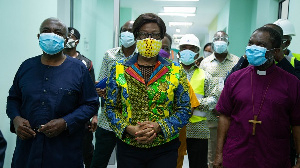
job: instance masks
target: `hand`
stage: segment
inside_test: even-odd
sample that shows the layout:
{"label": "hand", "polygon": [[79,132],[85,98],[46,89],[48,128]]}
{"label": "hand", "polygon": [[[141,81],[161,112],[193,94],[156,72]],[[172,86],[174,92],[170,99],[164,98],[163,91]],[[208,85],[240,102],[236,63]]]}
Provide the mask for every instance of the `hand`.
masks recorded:
{"label": "hand", "polygon": [[97,88],[96,87],[96,91],[99,97],[101,97],[105,98],[106,96],[106,88],[103,89]]}
{"label": "hand", "polygon": [[293,168],[300,168],[300,159],[298,157],[297,160],[295,167],[294,165]]}
{"label": "hand", "polygon": [[136,135],[135,133],[139,131],[140,128],[139,125],[137,125],[133,126],[135,125],[130,125],[126,127],[125,131],[129,134],[133,136],[137,136]]}
{"label": "hand", "polygon": [[89,131],[94,132],[95,132],[97,128],[98,118],[97,120],[97,115],[96,115],[92,117],[92,120],[89,125]]}
{"label": "hand", "polygon": [[17,135],[20,139],[25,140],[32,138],[36,136],[36,134],[31,128],[29,121],[19,116],[18,116],[14,118],[13,122],[15,130],[15,131]]}
{"label": "hand", "polygon": [[215,109],[213,109],[212,112],[216,117],[219,117],[220,115],[220,113]]}
{"label": "hand", "polygon": [[145,121],[146,122],[138,123],[138,124],[140,127],[140,131],[139,131],[134,134],[138,137],[136,138],[137,142],[144,144],[151,143],[152,143],[155,138],[156,138],[157,134],[158,133],[162,130],[157,122]]}
{"label": "hand", "polygon": [[62,118],[58,118],[60,119],[54,119],[50,121],[44,125],[37,131],[44,133],[47,137],[51,138],[56,136],[58,135],[65,130],[66,130],[66,123],[64,119]]}
{"label": "hand", "polygon": [[222,164],[223,158],[222,154],[216,154],[215,160],[214,160],[213,164],[213,168],[223,168]]}
{"label": "hand", "polygon": [[134,126],[132,125],[126,127],[126,132],[127,132],[131,135],[136,137],[137,142],[140,143],[145,144],[153,142],[154,138],[155,140],[156,134],[154,129],[154,125],[149,124],[149,122],[144,122],[142,123],[137,123],[139,124]]}
{"label": "hand", "polygon": [[[141,128],[141,130],[143,130],[147,128],[151,128],[154,129],[155,133],[159,133],[161,130],[161,129],[160,125],[156,122],[149,121],[145,121],[141,123],[138,123],[138,124]],[[139,134],[139,132],[136,133]]]}

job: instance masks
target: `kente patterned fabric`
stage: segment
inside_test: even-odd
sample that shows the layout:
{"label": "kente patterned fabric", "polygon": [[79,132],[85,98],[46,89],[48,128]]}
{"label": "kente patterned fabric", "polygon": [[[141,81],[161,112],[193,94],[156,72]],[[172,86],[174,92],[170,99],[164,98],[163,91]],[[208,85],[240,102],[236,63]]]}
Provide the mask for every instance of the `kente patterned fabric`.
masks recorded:
{"label": "kente patterned fabric", "polygon": [[[105,112],[111,127],[116,134],[116,136],[127,144],[142,148],[148,148],[164,144],[178,137],[180,129],[185,125],[186,125],[191,115],[191,108],[189,94],[189,90],[187,78],[180,64],[171,61],[158,56],[158,60],[155,66],[152,74],[147,84],[146,84],[137,62],[138,53],[132,57],[126,60],[119,61],[112,69],[111,74],[108,79],[107,88],[107,98]],[[138,144],[134,137],[125,132],[125,128],[130,125],[135,125],[139,122],[143,122],[144,121],[155,121],[160,125],[161,131],[152,143],[148,144]]]}
{"label": "kente patterned fabric", "polygon": [[[99,74],[98,81],[100,81],[106,77],[107,77],[110,75],[110,71],[115,62],[124,59],[126,59],[126,57],[122,50],[122,47],[115,47],[117,48],[113,48],[106,51],[103,59]],[[101,107],[101,110],[98,115],[98,126],[106,130],[111,131],[112,131],[110,127],[106,117],[104,114],[104,107]],[[132,54],[133,56],[136,52],[137,54],[137,50]]]}

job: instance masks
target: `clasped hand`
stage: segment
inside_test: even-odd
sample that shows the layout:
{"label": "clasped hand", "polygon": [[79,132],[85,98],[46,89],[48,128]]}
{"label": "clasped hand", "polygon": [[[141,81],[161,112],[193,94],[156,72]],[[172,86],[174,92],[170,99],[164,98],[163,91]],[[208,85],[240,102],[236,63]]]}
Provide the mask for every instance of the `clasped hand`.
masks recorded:
{"label": "clasped hand", "polygon": [[[36,136],[36,132],[32,129],[30,124],[29,121],[19,116],[17,116],[13,121],[14,126],[16,134],[20,139],[25,140],[32,138],[33,138]],[[64,119],[62,118],[58,118],[60,119],[54,119],[50,121],[44,125],[39,129],[36,131],[44,133],[47,137],[51,138],[56,136],[66,129],[66,124]]]}
{"label": "clasped hand", "polygon": [[127,127],[126,130],[130,135],[135,136],[138,143],[145,144],[151,143],[156,137],[158,132],[159,133],[161,130],[159,124],[156,122],[149,121],[145,121],[141,123],[136,124],[138,125],[132,126],[132,125]]}

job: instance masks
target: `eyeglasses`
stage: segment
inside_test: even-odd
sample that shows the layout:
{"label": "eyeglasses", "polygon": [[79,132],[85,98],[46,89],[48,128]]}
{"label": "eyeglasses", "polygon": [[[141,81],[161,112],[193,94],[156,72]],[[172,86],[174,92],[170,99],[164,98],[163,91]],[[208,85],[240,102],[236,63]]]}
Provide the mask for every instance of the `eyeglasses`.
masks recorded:
{"label": "eyeglasses", "polygon": [[224,37],[214,37],[213,40],[213,42],[218,41],[223,41],[228,42],[228,38]]}
{"label": "eyeglasses", "polygon": [[157,39],[157,40],[161,39],[161,34],[159,33],[152,33],[142,32],[138,32],[138,36],[140,39],[144,39],[149,37],[150,35],[151,37],[152,38]]}
{"label": "eyeglasses", "polygon": [[289,40],[286,39],[282,39],[282,43],[285,43]]}

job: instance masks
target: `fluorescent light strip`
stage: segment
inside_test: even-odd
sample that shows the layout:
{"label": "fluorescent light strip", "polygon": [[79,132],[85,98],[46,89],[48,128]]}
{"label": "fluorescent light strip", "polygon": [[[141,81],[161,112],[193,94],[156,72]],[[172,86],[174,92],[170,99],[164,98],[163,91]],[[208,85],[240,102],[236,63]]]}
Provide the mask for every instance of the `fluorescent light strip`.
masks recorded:
{"label": "fluorescent light strip", "polygon": [[165,16],[180,16],[184,17],[191,16],[195,16],[195,14],[187,13],[158,13],[158,15]]}
{"label": "fluorescent light strip", "polygon": [[152,0],[155,1],[180,1],[184,2],[191,1],[200,1],[198,0]]}
{"label": "fluorescent light strip", "polygon": [[194,23],[191,22],[169,22],[169,26],[190,26]]}
{"label": "fluorescent light strip", "polygon": [[163,7],[165,13],[169,13],[167,12],[172,13],[195,13],[196,11],[196,7]]}

